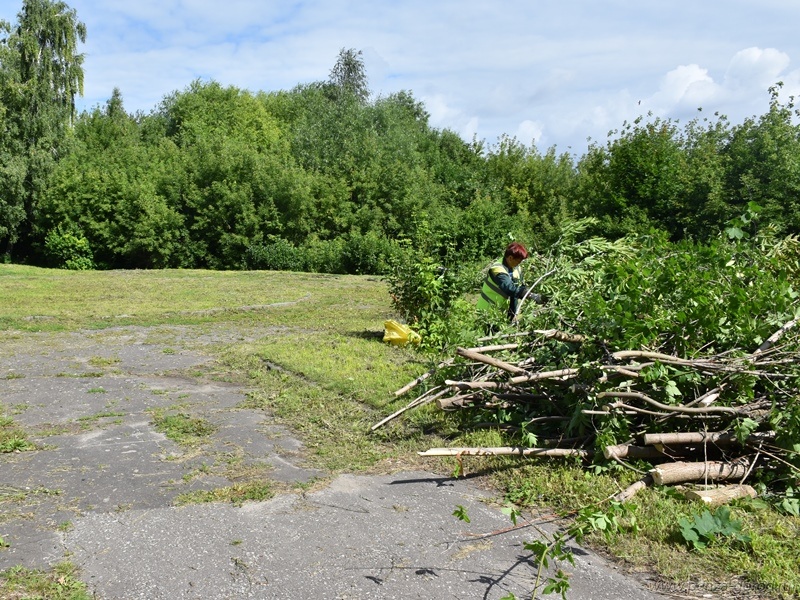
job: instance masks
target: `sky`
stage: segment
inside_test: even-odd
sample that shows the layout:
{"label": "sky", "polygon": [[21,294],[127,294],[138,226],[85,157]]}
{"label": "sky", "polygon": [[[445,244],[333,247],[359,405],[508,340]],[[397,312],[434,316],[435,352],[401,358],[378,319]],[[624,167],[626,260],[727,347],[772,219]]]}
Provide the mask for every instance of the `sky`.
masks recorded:
{"label": "sky", "polygon": [[[590,142],[605,144],[609,133],[642,115],[683,122],[720,113],[735,124],[768,111],[770,86],[783,81],[781,99],[800,95],[800,0],[252,0],[65,0],[86,25],[84,97],[77,99],[79,111],[105,105],[115,87],[120,89],[126,111],[150,113],[170,93],[186,89],[194,80],[213,81],[253,92],[289,90],[300,84],[327,80],[341,48],[361,50],[373,99],[406,90],[426,106],[431,127],[453,130],[466,141],[479,140],[490,146],[505,134],[528,146],[582,155]],[[0,18],[14,23],[23,0],[0,0]]]}

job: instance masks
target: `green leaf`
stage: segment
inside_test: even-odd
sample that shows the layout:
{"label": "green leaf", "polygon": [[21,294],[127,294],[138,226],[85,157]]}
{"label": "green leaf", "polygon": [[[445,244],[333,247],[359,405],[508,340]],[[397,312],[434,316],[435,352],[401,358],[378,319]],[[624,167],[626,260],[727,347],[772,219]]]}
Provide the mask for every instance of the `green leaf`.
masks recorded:
{"label": "green leaf", "polygon": [[682,395],[682,393],[678,387],[675,381],[669,380],[666,384],[664,390],[667,395],[671,398],[675,398]]}
{"label": "green leaf", "polygon": [[466,510],[464,506],[458,504],[456,510],[451,514],[460,520],[469,523],[471,522]]}
{"label": "green leaf", "polygon": [[514,507],[509,504],[501,509],[501,512],[509,517],[515,527],[517,524],[517,520],[521,513]]}

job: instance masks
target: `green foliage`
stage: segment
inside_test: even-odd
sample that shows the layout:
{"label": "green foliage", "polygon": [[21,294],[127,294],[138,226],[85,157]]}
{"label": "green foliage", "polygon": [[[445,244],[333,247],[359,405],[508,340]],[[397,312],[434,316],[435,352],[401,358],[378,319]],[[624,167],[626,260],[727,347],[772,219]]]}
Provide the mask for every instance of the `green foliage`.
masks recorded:
{"label": "green foliage", "polygon": [[6,453],[30,451],[35,449],[35,445],[28,440],[25,432],[18,428],[14,423],[13,419],[0,414],[0,453]]}
{"label": "green foliage", "polygon": [[302,270],[303,259],[302,252],[291,243],[279,237],[274,237],[266,242],[249,246],[245,255],[245,268],[252,270],[260,270],[293,271]]}
{"label": "green foliage", "polygon": [[[760,429],[777,431],[777,444],[788,452],[783,460],[753,472],[752,477],[767,482],[785,477],[796,462],[800,432],[800,411],[795,396],[800,384],[800,370],[793,359],[780,361],[780,376],[757,376],[746,358],[783,325],[798,316],[794,257],[771,249],[787,244],[769,227],[758,227],[757,207],[752,205],[748,237],[732,241],[723,233],[709,243],[670,242],[663,232],[611,241],[588,235],[596,221],[586,220],[563,224],[561,234],[545,254],[535,254],[527,261],[527,280],[542,278],[537,289],[550,299],[547,305],[523,304],[519,320],[520,331],[566,330],[586,337],[582,343],[532,338],[527,345],[502,357],[512,363],[531,359],[537,371],[576,370],[576,376],[568,381],[548,380],[532,385],[530,393],[542,400],[506,403],[499,409],[490,389],[472,409],[458,412],[464,426],[491,423],[514,436],[508,443],[524,444],[531,439],[577,436],[595,448],[595,461],[602,467],[604,447],[626,441],[646,427],[653,431],[690,431],[698,425],[690,420],[659,420],[643,425],[637,416],[603,408],[618,394],[647,399],[663,405],[689,404],[717,389],[716,407],[737,407],[769,398],[770,415],[757,421],[727,416],[714,426],[735,431],[743,439]],[[431,259],[409,260],[404,277],[390,283],[390,288],[402,301],[396,305],[414,307],[427,331],[438,331],[430,323],[440,323],[427,317],[426,307],[439,307],[440,313],[453,312],[458,303],[436,304],[449,297]],[[633,350],[697,360],[709,357],[731,362],[731,367],[704,371],[689,366],[656,360],[645,361],[633,375],[615,374],[607,366],[621,363],[613,354]],[[800,336],[793,332],[783,337],[780,350],[792,358],[800,349]],[[470,378],[468,362],[463,363],[465,374],[443,373],[447,379]],[[475,329],[474,318],[459,313],[460,324]]]}
{"label": "green foliage", "polygon": [[344,241],[341,237],[329,240],[320,240],[313,237],[303,245],[304,262],[306,270],[310,272],[340,274],[346,272],[343,260],[343,249]]}
{"label": "green foliage", "polygon": [[44,246],[45,255],[52,266],[72,270],[86,270],[94,268],[92,253],[89,241],[78,232],[65,231],[61,226],[47,233]]}
{"label": "green foliage", "polygon": [[179,162],[177,148],[171,143],[150,144],[142,139],[136,121],[123,112],[121,97],[117,91],[104,109],[97,108],[89,114],[84,113],[76,124],[76,142],[71,153],[60,161],[50,178],[47,192],[43,195],[36,230],[43,236],[52,230],[63,226],[66,231],[80,231],[92,249],[94,261],[100,268],[187,266],[192,248],[183,242],[187,235],[182,217],[169,202],[170,188],[166,183],[174,175]]}
{"label": "green foliage", "polygon": [[467,511],[463,505],[457,505],[457,507],[453,514],[456,518],[464,522],[468,523],[472,522],[470,518]]}
{"label": "green foliage", "polygon": [[80,580],[78,568],[69,562],[63,562],[56,565],[47,571],[29,569],[19,566],[0,572],[0,593],[9,598],[45,598],[55,600],[90,600],[94,595],[89,592],[85,584]]}
{"label": "green foliage", "polygon": [[800,147],[800,126],[793,121],[797,116],[793,96],[787,104],[780,104],[779,95],[782,84],[778,83],[769,90],[771,98],[768,112],[757,118],[750,118],[732,129],[729,143],[722,152],[726,162],[724,178],[727,200],[737,213],[743,212],[748,203],[755,202],[764,207],[764,216],[784,233],[797,233],[800,226],[800,166],[796,160]]}
{"label": "green foliage", "polygon": [[153,422],[156,429],[162,432],[170,439],[179,444],[191,447],[200,443],[214,432],[214,427],[202,418],[190,416],[184,413],[170,414],[166,414],[161,410],[156,410],[153,415]]}
{"label": "green foliage", "polygon": [[703,550],[709,546],[723,542],[738,543],[745,545],[749,544],[750,537],[742,533],[742,524],[738,521],[731,519],[730,507],[722,506],[712,513],[706,510],[689,518],[682,518],[679,522],[681,535],[690,548],[697,551]]}
{"label": "green foliage", "polygon": [[592,531],[601,532],[607,539],[616,534],[627,533],[635,533],[639,530],[635,514],[635,506],[616,501],[610,501],[605,508],[593,505],[585,507],[579,510],[573,522],[569,528],[569,533],[575,537],[577,542],[581,544],[585,535]]}
{"label": "green foliage", "polygon": [[686,156],[678,141],[678,128],[673,122],[656,119],[650,123],[640,118],[631,123],[625,123],[617,138],[609,142],[605,149],[594,146],[579,166],[582,174],[581,187],[586,202],[585,213],[601,220],[603,232],[613,238],[646,229],[652,222],[677,237],[682,233],[683,211],[681,207],[681,196],[685,193],[684,180]]}
{"label": "green foliage", "polygon": [[377,231],[371,230],[364,234],[354,230],[345,238],[342,250],[342,264],[346,272],[352,274],[385,274],[389,269],[389,265],[397,251],[397,246],[389,239]]}
{"label": "green foliage", "polygon": [[83,55],[78,52],[78,44],[85,41],[86,27],[77,17],[77,13],[63,2],[47,0],[23,0],[16,26],[0,21],[0,131],[0,190],[0,244],[6,244],[5,252],[10,255],[15,244],[20,243],[25,254],[31,252],[29,235],[38,210],[40,195],[46,188],[46,180],[57,159],[68,147],[69,129],[74,117],[74,96],[83,92]]}
{"label": "green foliage", "polygon": [[786,514],[796,517],[800,517],[800,490],[789,486],[784,493],[781,495],[779,503],[777,505],[779,509]]}
{"label": "green foliage", "polygon": [[362,52],[354,49],[346,49],[342,48],[339,53],[336,63],[330,73],[330,82],[340,93],[351,95],[356,98],[359,102],[364,102],[368,99],[369,93],[367,77],[362,56]]}
{"label": "green foliage", "polygon": [[[279,238],[303,252],[305,270],[386,274],[395,251],[393,240],[431,235],[435,248],[425,254],[443,264],[484,262],[499,253],[498,242],[510,233],[541,251],[558,239],[560,224],[576,216],[597,218],[591,232],[613,238],[664,230],[674,242],[689,237],[706,241],[750,203],[757,202],[780,234],[800,232],[800,172],[794,159],[800,144],[793,101],[779,103],[780,84],[771,90],[770,112],[732,128],[725,118],[694,120],[681,129],[677,122],[646,116],[622,125],[604,147],[595,145],[578,161],[551,148],[545,154],[506,135],[488,149],[480,142],[465,143],[453,131],[431,129],[425,106],[404,90],[371,100],[361,51],[341,48],[327,81],[301,85],[289,91],[255,93],[199,81],[170,94],[151,115],[126,115],[119,90],[114,90],[106,107],[81,114],[72,131],[75,93],[81,93],[83,56],[76,49],[87,33],[73,10],[49,0],[25,0],[16,28],[3,23],[6,35],[0,47],[0,127],[7,133],[0,141],[0,239],[9,255],[15,244],[23,258],[46,264],[45,237],[61,224],[83,233],[98,267],[205,267],[227,269],[271,261]],[[417,232],[421,214],[427,215],[426,229]]]}
{"label": "green foliage", "polygon": [[421,335],[423,348],[440,349],[460,343],[474,335],[476,329],[474,308],[471,302],[465,301],[464,294],[474,288],[476,271],[451,262],[452,258],[447,255],[443,258],[431,255],[430,240],[425,241],[425,226],[418,228],[419,241],[401,240],[401,249],[393,255],[391,270],[386,277],[393,306]]}
{"label": "green foliage", "polygon": [[[500,214],[498,207],[504,207],[508,215],[526,224],[526,229],[536,235],[539,243],[550,241],[556,236],[559,225],[564,219],[568,219],[577,200],[577,175],[572,157],[568,154],[557,155],[555,148],[551,148],[543,156],[534,146],[526,147],[515,138],[502,136],[497,144],[486,152],[486,186],[492,198],[493,212]],[[484,229],[488,235],[486,239],[495,241],[501,238]],[[479,228],[489,227],[494,219],[477,224]],[[501,234],[513,231],[516,227],[507,227]],[[485,254],[490,256],[497,253],[497,248]]]}

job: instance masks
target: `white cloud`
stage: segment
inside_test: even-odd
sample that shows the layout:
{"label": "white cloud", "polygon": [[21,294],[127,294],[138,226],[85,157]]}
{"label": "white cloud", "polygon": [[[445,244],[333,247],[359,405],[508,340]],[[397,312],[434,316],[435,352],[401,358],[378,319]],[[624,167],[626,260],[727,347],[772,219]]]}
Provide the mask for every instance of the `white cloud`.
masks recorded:
{"label": "white cloud", "polygon": [[[662,117],[686,118],[700,107],[709,112],[720,110],[736,121],[768,108],[767,88],[782,79],[785,95],[800,93],[800,72],[791,63],[800,59],[796,22],[800,22],[800,3],[774,0],[734,0],[724,7],[692,0],[675,0],[668,11],[661,5],[632,0],[619,0],[598,4],[577,0],[511,0],[501,5],[483,0],[406,0],[389,3],[360,0],[305,0],[301,2],[265,2],[258,0],[146,0],[67,0],[87,25],[86,96],[78,106],[89,107],[106,102],[115,86],[121,89],[127,110],[152,110],[166,94],[183,89],[198,77],[251,90],[275,91],[327,78],[341,47],[362,49],[372,92],[377,96],[407,90],[426,105],[433,126],[452,129],[469,141],[475,135],[491,143],[504,133],[526,141],[535,138],[537,146],[583,151],[587,136],[603,142],[608,131],[650,110]],[[0,18],[14,21],[15,14],[0,14]]]}
{"label": "white cloud", "polygon": [[679,109],[695,110],[708,102],[714,102],[722,93],[722,89],[714,82],[707,69],[703,68],[696,64],[680,66],[670,71],[662,78],[658,92],[644,102],[646,108],[659,115],[664,115]]}
{"label": "white cloud", "polygon": [[518,127],[516,131],[515,136],[521,143],[527,146],[533,144],[539,146],[543,139],[543,131],[541,123],[535,122],[536,121],[524,120]]}
{"label": "white cloud", "polygon": [[748,92],[754,90],[763,90],[774,84],[789,65],[790,60],[788,55],[773,48],[761,49],[754,46],[740,51],[733,57],[724,78],[724,85],[730,92]]}

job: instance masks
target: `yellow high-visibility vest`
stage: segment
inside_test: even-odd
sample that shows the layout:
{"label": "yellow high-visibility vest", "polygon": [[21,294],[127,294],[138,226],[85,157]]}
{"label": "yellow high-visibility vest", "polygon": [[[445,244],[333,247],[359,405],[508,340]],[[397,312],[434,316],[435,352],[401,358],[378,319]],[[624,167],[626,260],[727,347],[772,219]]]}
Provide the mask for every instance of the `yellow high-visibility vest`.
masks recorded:
{"label": "yellow high-visibility vest", "polygon": [[[497,260],[490,266],[483,284],[480,297],[477,304],[478,309],[488,310],[495,306],[500,307],[503,311],[508,311],[510,304],[509,296],[501,290],[496,280],[497,276],[503,273],[509,273],[508,267],[504,264],[502,260]],[[510,275],[515,283],[519,283],[521,279],[521,272],[519,265],[510,271]]]}

